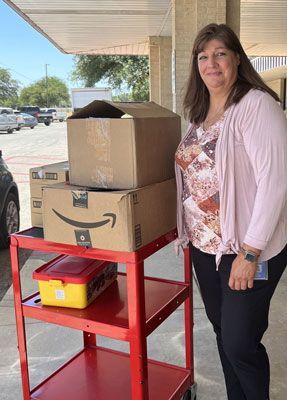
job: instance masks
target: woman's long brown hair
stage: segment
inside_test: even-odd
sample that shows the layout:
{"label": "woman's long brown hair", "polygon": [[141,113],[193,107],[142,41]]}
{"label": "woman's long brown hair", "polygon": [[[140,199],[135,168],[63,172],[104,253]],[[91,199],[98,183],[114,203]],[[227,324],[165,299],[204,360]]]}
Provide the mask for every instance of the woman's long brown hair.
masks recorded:
{"label": "woman's long brown hair", "polygon": [[265,84],[260,75],[256,72],[246,54],[238,38],[231,28],[224,24],[219,24],[212,23],[203,28],[198,34],[194,42],[192,53],[191,68],[186,91],[183,103],[185,118],[192,122],[199,123],[205,120],[209,107],[209,94],[208,90],[200,76],[198,66],[197,56],[201,52],[208,41],[215,39],[222,41],[227,48],[239,56],[240,62],[238,69],[238,76],[236,81],[233,85],[230,92],[225,105],[225,110],[232,104],[237,104],[250,89],[255,88],[269,93],[276,101],[280,101],[277,94]]}

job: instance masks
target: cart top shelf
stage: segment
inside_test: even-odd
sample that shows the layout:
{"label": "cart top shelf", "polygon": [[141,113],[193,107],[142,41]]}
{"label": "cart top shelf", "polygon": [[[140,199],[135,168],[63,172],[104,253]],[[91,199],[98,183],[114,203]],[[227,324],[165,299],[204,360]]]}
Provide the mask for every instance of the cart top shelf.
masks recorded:
{"label": "cart top shelf", "polygon": [[92,258],[103,260],[125,263],[139,263],[176,239],[177,235],[176,229],[174,229],[150,243],[133,252],[124,252],[107,250],[94,248],[90,248],[47,241],[44,239],[43,228],[32,227],[30,228],[11,235],[11,247],[16,246],[16,247],[62,254],[73,255],[81,257]]}

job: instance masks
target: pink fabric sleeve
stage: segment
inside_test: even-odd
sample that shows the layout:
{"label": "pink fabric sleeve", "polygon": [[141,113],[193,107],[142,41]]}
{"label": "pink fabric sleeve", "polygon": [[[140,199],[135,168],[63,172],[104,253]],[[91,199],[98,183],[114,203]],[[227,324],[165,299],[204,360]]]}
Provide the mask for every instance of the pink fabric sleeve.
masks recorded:
{"label": "pink fabric sleeve", "polygon": [[[187,247],[189,242],[188,238],[185,232],[184,226],[183,215],[183,206],[182,201],[183,185],[182,176],[180,168],[175,161],[175,173],[177,188],[177,227],[178,237],[175,241],[174,246],[175,244],[175,251],[178,256],[179,252],[179,249],[182,248]],[[178,147],[181,145],[190,132],[191,128],[192,130],[192,125],[193,124],[189,123],[187,130]]]}
{"label": "pink fabric sleeve", "polygon": [[243,242],[255,248],[263,250],[272,236],[281,217],[287,201],[287,120],[281,108],[271,96],[263,92],[252,98],[242,116],[241,124],[244,145],[254,171],[257,187],[257,191],[251,219],[247,232]]}

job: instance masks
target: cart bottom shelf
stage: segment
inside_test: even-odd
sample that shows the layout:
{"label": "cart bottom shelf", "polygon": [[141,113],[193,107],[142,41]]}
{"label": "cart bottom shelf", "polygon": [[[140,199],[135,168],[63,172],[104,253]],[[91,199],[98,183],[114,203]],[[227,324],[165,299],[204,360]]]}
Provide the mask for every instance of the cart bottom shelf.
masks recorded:
{"label": "cart bottom shelf", "polygon": [[[87,347],[32,391],[30,399],[35,400],[111,400],[115,399],[120,400],[131,400],[130,363],[130,359],[128,354],[122,353],[107,349],[99,348]],[[186,369],[154,361],[148,361],[149,390],[149,400],[167,400],[180,398],[179,394],[184,393],[186,389],[190,386],[190,374]],[[178,396],[173,396],[178,392]]]}

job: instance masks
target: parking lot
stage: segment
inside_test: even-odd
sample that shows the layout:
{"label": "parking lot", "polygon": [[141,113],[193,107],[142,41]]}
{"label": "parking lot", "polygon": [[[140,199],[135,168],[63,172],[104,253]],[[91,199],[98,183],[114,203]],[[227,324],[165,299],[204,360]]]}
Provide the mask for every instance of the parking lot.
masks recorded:
{"label": "parking lot", "polygon": [[[67,156],[66,122],[56,122],[48,126],[41,124],[37,125],[32,131],[30,128],[24,128],[11,134],[0,132],[0,148],[2,151],[4,160],[13,174],[14,178],[18,185],[20,198],[20,230],[30,227],[30,199],[29,176],[29,169],[33,167],[66,160]],[[0,301],[11,284],[11,278],[9,254],[9,250],[0,251]],[[29,251],[21,251],[21,264],[25,262],[30,253]]]}
{"label": "parking lot", "polygon": [[66,122],[59,123],[55,122],[48,126],[41,124],[38,125],[32,130],[28,128],[22,128],[19,132],[15,131],[11,134],[0,132],[0,140],[3,157],[10,169],[19,188],[21,213],[20,212],[21,222],[21,230],[30,226],[30,208],[29,199],[30,195],[29,182],[29,169],[33,167],[66,160],[67,156]]}

